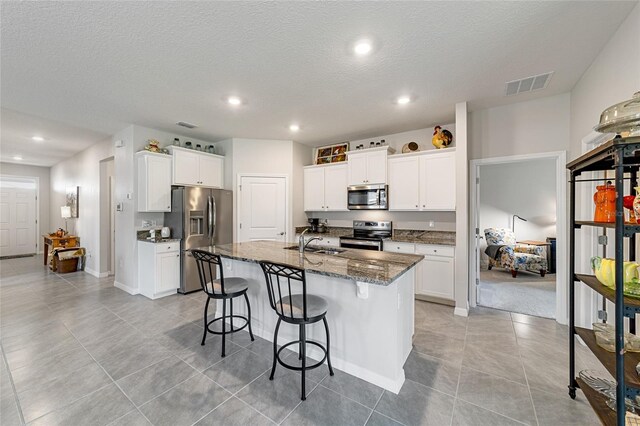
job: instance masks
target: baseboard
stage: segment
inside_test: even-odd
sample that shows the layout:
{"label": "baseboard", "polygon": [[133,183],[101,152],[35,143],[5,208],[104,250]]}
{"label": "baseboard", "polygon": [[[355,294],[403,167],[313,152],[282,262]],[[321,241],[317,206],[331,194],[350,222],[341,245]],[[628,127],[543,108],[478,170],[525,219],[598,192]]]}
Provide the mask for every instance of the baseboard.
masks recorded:
{"label": "baseboard", "polygon": [[116,281],[114,281],[114,286],[132,295],[135,295],[139,293],[138,290],[126,285]]}
{"label": "baseboard", "polygon": [[439,304],[455,307],[455,303],[453,300],[432,296],[422,295],[416,293],[415,295],[415,299],[418,300]]}
{"label": "baseboard", "polygon": [[85,268],[85,272],[95,277],[100,278],[104,278],[108,276],[110,274],[107,272],[103,272],[101,273],[94,270],[90,268]]}
{"label": "baseboard", "polygon": [[462,316],[464,317],[468,317],[469,315],[469,310],[468,308],[456,307],[454,310],[454,315]]}

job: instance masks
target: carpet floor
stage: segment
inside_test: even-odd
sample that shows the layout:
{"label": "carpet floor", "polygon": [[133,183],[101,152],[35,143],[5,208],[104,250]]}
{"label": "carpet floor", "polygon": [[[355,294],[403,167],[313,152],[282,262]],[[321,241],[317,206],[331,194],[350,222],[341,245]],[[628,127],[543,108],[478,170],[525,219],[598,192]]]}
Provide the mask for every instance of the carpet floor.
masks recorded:
{"label": "carpet floor", "polygon": [[494,269],[490,271],[486,270],[481,270],[478,291],[478,305],[513,312],[547,318],[555,318],[556,300],[556,281],[555,274],[548,274],[543,278],[538,274],[523,272],[519,272],[517,277],[513,278],[508,270]]}

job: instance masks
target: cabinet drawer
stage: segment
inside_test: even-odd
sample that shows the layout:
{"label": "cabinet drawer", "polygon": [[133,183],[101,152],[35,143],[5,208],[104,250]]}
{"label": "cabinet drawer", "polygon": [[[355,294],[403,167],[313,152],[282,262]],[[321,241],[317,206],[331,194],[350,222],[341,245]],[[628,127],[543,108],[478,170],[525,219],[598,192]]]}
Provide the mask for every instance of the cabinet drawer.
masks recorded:
{"label": "cabinet drawer", "polygon": [[455,253],[455,247],[451,246],[426,245],[420,244],[416,244],[415,249],[415,253],[418,254],[429,255],[433,256],[454,257]]}
{"label": "cabinet drawer", "polygon": [[155,248],[155,252],[158,254],[162,253],[177,252],[180,250],[180,244],[179,240],[174,242],[166,243],[156,243]]}
{"label": "cabinet drawer", "polygon": [[383,246],[383,251],[400,253],[411,254],[415,254],[415,245],[412,243],[399,242],[389,241],[384,241]]}

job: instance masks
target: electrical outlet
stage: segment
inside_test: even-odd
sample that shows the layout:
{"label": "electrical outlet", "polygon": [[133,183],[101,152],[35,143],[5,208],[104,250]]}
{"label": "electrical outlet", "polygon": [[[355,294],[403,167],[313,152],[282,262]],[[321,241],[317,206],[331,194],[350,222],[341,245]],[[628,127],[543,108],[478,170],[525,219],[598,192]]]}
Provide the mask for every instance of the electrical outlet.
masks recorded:
{"label": "electrical outlet", "polygon": [[428,222],[428,227],[430,228],[434,228],[435,226],[435,221],[432,220]]}

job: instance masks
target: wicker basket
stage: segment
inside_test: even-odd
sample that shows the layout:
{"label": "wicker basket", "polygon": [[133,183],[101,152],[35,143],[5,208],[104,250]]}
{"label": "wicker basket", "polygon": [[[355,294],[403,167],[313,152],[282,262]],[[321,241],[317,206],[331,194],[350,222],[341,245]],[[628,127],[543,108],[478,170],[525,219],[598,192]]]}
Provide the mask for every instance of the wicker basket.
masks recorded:
{"label": "wicker basket", "polygon": [[75,258],[60,260],[56,257],[54,260],[54,266],[53,270],[59,273],[68,273],[77,271],[78,265],[78,258]]}

